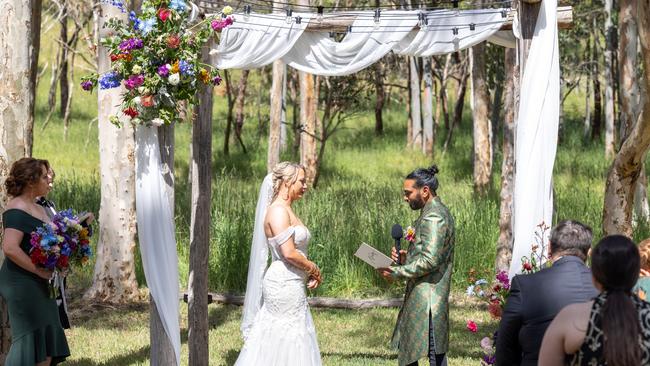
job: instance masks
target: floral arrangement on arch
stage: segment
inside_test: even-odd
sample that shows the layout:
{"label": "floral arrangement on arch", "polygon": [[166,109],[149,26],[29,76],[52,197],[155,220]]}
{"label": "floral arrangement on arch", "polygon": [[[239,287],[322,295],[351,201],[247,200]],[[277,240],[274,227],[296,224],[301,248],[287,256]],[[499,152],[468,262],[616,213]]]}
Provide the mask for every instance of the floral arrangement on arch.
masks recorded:
{"label": "floral arrangement on arch", "polygon": [[[122,97],[122,116],[111,115],[110,121],[118,127],[122,126],[122,119],[126,118],[133,124],[144,124],[158,126],[177,121],[179,115],[178,106],[181,101],[195,101],[195,96],[201,85],[213,84],[218,85],[222,80],[216,68],[201,62],[201,50],[204,44],[219,31],[233,23],[232,8],[228,6],[224,7],[220,14],[194,22],[195,13],[185,0],[144,0],[141,13],[130,12],[128,23],[114,18],[108,20],[105,26],[113,30],[113,35],[100,40],[101,44],[108,48],[111,65],[111,70],[101,75],[92,74],[82,79],[81,86],[84,90],[91,91],[97,86],[101,89],[115,88],[123,85],[126,90]],[[118,0],[111,0],[111,4],[125,12],[124,5]]]}
{"label": "floral arrangement on arch", "polygon": [[[470,284],[466,290],[466,294],[472,297],[476,297],[481,300],[487,302],[487,309],[492,319],[500,320],[508,297],[510,293],[510,280],[506,271],[497,271],[493,279],[489,282],[483,278],[476,280],[476,269],[471,269],[468,277]],[[548,260],[548,244],[545,240],[548,231],[551,228],[543,222],[538,224],[535,233],[535,242],[531,247],[531,252],[530,256],[525,256],[521,258],[522,266],[521,270],[522,274],[529,274],[534,273],[552,264]],[[482,366],[493,365],[496,361],[495,357],[496,349],[496,339],[499,333],[495,332],[481,339],[480,344],[483,354],[481,361]],[[474,321],[468,319],[467,328],[471,333],[477,333],[478,327]]]}

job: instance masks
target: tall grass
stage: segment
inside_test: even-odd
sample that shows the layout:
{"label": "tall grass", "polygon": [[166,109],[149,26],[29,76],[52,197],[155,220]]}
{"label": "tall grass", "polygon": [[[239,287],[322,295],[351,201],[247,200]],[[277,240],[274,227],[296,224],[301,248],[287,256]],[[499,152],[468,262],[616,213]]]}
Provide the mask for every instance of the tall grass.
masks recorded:
{"label": "tall grass", "polygon": [[[412,170],[435,163],[441,168],[439,194],[450,209],[456,220],[457,231],[453,281],[458,289],[465,283],[469,268],[488,269],[493,266],[498,233],[500,154],[496,148],[492,189],[485,197],[475,196],[472,187],[472,152],[471,119],[468,110],[448,152],[442,153],[442,141],[437,142],[434,158],[405,147],[406,107],[394,101],[385,111],[385,135],[375,136],[372,109],[354,117],[328,144],[319,185],[297,204],[295,210],[312,232],[310,255],[322,268],[326,282],[313,294],[350,297],[382,296],[397,295],[372,269],[352,256],[360,243],[366,242],[388,252],[391,245],[390,228],[395,222],[407,226],[418,216],[401,199],[402,178]],[[217,97],[214,107],[212,204],[210,213],[212,221],[209,266],[210,290],[241,292],[245,287],[248,257],[256,202],[259,186],[266,172],[266,148],[264,116],[268,114],[267,106],[261,107],[262,123],[257,118],[258,74],[252,76],[244,130],[244,141],[249,151],[245,155],[233,142],[229,156],[222,154],[225,125],[225,99]],[[52,197],[59,206],[98,211],[100,202],[98,136],[97,124],[92,122],[97,114],[96,96],[75,89],[69,138],[64,141],[62,120],[55,114],[46,130],[41,129],[47,110],[46,106],[49,72],[45,72],[38,87],[34,149],[34,156],[50,159],[58,174]],[[604,159],[602,141],[586,142],[581,137],[580,97],[569,98],[561,132],[554,175],[555,206],[554,221],[566,218],[581,220],[593,227],[596,236],[600,236],[605,176],[610,163]],[[190,207],[191,192],[188,171],[191,125],[179,124],[176,128],[176,191],[175,219],[182,286],[186,284],[188,270]],[[76,276],[82,288],[90,283],[92,266]],[[41,64],[52,54],[51,43],[43,42]],[[635,234],[636,240],[650,235],[647,225],[640,225]],[[289,147],[282,159],[296,160]],[[142,268],[138,262],[138,280],[144,284]],[[446,132],[441,127],[437,136],[445,136]]]}

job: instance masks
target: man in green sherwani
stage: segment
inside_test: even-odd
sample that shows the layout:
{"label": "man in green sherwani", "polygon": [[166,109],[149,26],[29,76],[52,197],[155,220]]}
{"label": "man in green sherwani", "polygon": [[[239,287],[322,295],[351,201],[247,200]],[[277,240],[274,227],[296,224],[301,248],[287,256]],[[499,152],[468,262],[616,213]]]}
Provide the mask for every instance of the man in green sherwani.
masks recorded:
{"label": "man in green sherwani", "polygon": [[[388,280],[406,279],[407,283],[403,306],[400,311],[392,339],[392,346],[398,349],[399,366],[415,366],[421,358],[428,357],[432,366],[447,366],[446,354],[448,349],[449,313],[449,297],[451,281],[454,241],[454,221],[448,209],[436,194],[438,183],[436,176],[438,169],[435,165],[428,169],[418,169],[409,174],[404,181],[404,199],[413,210],[420,210],[420,215],[413,225],[415,229],[415,237],[406,250],[399,252],[401,265],[394,265],[388,268],[379,269],[380,273]],[[397,262],[398,254],[393,247],[392,259]]]}

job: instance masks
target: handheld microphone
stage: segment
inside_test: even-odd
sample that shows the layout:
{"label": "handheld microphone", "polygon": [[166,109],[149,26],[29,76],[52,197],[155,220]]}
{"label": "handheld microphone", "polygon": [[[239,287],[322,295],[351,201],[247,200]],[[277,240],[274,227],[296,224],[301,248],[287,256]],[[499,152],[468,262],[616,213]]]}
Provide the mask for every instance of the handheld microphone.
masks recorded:
{"label": "handheld microphone", "polygon": [[400,253],[401,247],[400,243],[401,239],[403,236],[403,230],[400,224],[394,224],[391,230],[391,235],[395,241],[395,248],[398,254],[397,263],[397,264],[401,264],[401,259],[400,261],[401,256]]}

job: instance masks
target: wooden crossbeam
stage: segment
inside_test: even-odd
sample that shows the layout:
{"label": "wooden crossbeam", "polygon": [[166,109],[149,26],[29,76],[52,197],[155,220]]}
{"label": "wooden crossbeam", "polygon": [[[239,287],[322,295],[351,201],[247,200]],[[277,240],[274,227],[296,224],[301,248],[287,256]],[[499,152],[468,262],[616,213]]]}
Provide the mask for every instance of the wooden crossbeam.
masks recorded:
{"label": "wooden crossbeam", "polygon": [[[344,12],[335,14],[324,14],[322,20],[312,18],[306,28],[306,31],[315,32],[329,32],[344,33],[347,31],[348,27],[352,25],[357,15]],[[570,29],[573,25],[573,8],[570,6],[557,7],[557,21],[559,29]],[[517,12],[513,10],[508,13],[506,21],[501,28],[501,30],[512,30],[512,22],[515,16],[517,16]],[[414,29],[418,29],[417,25]]]}

